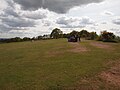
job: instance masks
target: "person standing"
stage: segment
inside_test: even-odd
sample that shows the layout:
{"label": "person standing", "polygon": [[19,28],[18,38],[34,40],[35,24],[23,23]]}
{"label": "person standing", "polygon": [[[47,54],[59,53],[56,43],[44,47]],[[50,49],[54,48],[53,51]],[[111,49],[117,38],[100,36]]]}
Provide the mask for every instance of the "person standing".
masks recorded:
{"label": "person standing", "polygon": [[78,39],[79,43],[81,40],[80,39],[80,35],[78,35]]}

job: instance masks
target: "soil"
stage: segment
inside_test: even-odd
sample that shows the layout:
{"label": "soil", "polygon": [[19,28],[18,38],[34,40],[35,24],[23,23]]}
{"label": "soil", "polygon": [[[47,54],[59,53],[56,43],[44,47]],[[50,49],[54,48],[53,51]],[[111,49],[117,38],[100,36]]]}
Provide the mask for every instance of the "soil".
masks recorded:
{"label": "soil", "polygon": [[115,64],[108,69],[108,70],[100,72],[100,73],[93,77],[89,78],[85,77],[77,83],[76,87],[73,89],[70,90],[120,90],[120,61],[115,62],[117,63],[113,63]]}
{"label": "soil", "polygon": [[72,47],[71,51],[70,49],[69,51],[77,53],[81,52],[85,52],[89,50],[84,46],[83,46],[78,43],[73,43],[71,42],[70,44]]}
{"label": "soil", "polygon": [[97,42],[93,42],[95,43],[90,43],[91,45],[97,47],[97,48],[108,49],[114,49],[111,47],[113,46],[109,44],[109,45],[105,43]]}
{"label": "soil", "polygon": [[109,69],[109,70],[101,72],[102,73],[98,76],[107,83],[115,86],[119,86],[120,88],[120,62],[117,62],[114,66]]}

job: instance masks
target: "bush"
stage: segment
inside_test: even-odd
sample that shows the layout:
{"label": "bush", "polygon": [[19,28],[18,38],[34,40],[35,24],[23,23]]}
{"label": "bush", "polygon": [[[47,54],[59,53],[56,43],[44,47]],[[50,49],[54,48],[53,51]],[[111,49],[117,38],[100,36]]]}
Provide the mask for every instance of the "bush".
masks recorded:
{"label": "bush", "polygon": [[96,39],[99,41],[108,42],[112,42],[116,43],[120,42],[120,37],[116,37],[113,33],[105,31],[103,31],[102,33],[101,31],[101,35]]}

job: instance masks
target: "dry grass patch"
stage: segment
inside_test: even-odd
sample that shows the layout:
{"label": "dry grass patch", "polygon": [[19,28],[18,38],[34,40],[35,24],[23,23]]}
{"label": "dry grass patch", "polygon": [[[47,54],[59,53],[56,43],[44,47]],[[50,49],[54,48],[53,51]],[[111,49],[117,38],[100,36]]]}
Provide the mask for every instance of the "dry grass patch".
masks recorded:
{"label": "dry grass patch", "polygon": [[89,44],[98,48],[106,49],[113,50],[114,49],[111,44],[107,43],[96,42],[93,42]]}
{"label": "dry grass patch", "polygon": [[72,48],[72,49],[69,50],[69,51],[77,53],[90,51],[86,48],[86,47],[81,45],[78,43],[70,43],[70,44]]}
{"label": "dry grass patch", "polygon": [[116,64],[107,71],[104,71],[98,76],[107,83],[115,86],[119,86],[120,88],[120,62],[117,62]]}
{"label": "dry grass patch", "polygon": [[114,65],[109,69],[105,71],[100,72],[99,74],[95,76],[90,78],[86,77],[85,77],[77,83],[76,87],[73,89],[70,90],[120,90],[120,61],[118,62],[114,62]]}
{"label": "dry grass patch", "polygon": [[64,54],[64,52],[58,51],[49,51],[45,53],[45,57],[54,57],[59,56]]}

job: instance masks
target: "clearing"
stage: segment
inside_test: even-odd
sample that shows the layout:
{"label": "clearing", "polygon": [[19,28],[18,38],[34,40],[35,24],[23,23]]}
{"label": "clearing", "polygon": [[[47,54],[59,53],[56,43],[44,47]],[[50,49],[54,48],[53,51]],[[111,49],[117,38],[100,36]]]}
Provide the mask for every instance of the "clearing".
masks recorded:
{"label": "clearing", "polygon": [[8,43],[4,44],[0,44],[0,90],[120,90],[120,43],[106,43],[95,41],[85,41],[74,43],[70,43],[65,39],[57,39],[55,40],[49,40],[30,42]]}

